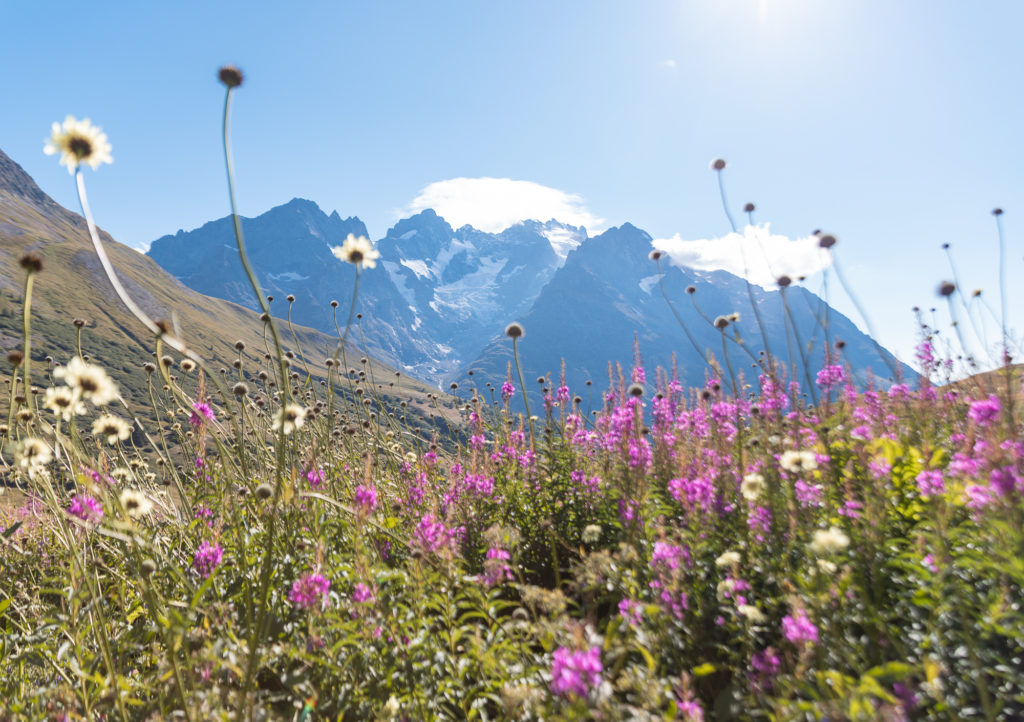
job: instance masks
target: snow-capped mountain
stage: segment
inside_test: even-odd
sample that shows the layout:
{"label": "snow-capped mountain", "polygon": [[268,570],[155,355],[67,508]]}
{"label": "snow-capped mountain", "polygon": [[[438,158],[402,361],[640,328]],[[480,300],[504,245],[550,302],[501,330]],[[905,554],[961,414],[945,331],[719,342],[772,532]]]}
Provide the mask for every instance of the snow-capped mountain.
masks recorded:
{"label": "snow-capped mountain", "polygon": [[[801,287],[787,289],[787,311],[780,291],[750,287],[765,331],[757,325],[746,282],[725,271],[704,272],[650,261],[651,235],[628,223],[590,238],[585,229],[554,222],[525,221],[496,234],[466,226],[454,229],[431,209],[400,221],[375,244],[381,255],[376,268],[362,271],[352,340],[364,344],[370,353],[444,389],[450,381],[478,383],[502,383],[512,350],[502,332],[508,322],[519,319],[528,331],[520,347],[526,378],[558,373],[564,359],[569,385],[578,389],[589,379],[602,389],[607,383],[609,361],[630,368],[635,337],[649,368],[676,365],[682,382],[697,385],[705,379],[708,353],[750,382],[757,380],[752,363],[765,346],[806,387],[825,359],[825,349],[838,339],[845,341],[844,356],[866,382],[868,370],[885,378],[895,369],[909,377],[914,373],[880,349],[849,320]],[[342,243],[348,233],[367,234],[361,220],[325,214],[312,202],[297,199],[242,223],[251,258],[264,290],[275,297],[274,314],[330,333],[344,328],[350,308],[356,269],[332,256],[331,247]],[[236,251],[230,217],[153,241],[148,255],[191,288],[256,308]],[[727,328],[726,346],[712,319],[737,312],[741,319]]]}
{"label": "snow-capped mountain", "polygon": [[[510,317],[524,313],[569,253],[587,238],[586,230],[555,222],[526,221],[495,235],[466,226],[456,230],[430,209],[396,223],[375,245],[381,254],[377,268],[362,272],[355,319],[370,352],[416,376],[440,385],[468,360],[476,356],[497,325],[503,327]],[[274,314],[287,317],[285,296],[295,295],[290,311],[292,320],[331,333],[344,326],[349,314],[355,274],[354,268],[332,256],[331,247],[342,244],[348,234],[367,235],[366,226],[357,218],[341,219],[336,211],[329,216],[310,201],[297,199],[241,223],[251,260],[263,290],[274,297]],[[228,216],[189,232],[183,231],[153,241],[148,255],[184,283],[199,291],[255,308],[255,300],[235,249],[232,221]]]}
{"label": "snow-capped mountain", "polygon": [[[586,380],[594,381],[593,402],[599,402],[598,392],[608,387],[610,365],[620,364],[628,384],[636,339],[651,381],[655,367],[675,368],[684,387],[702,385],[710,371],[702,355],[720,363],[722,383],[731,384],[730,366],[738,382],[756,385],[759,372],[755,362],[765,345],[744,280],[726,271],[703,271],[672,266],[662,259],[660,266],[650,259],[651,235],[628,223],[588,239],[572,252],[519,320],[527,332],[518,345],[526,384],[548,373],[556,383],[564,360],[566,382],[573,391],[586,397]],[[786,367],[787,376],[800,382],[804,390],[815,385],[815,375],[825,362],[825,349],[843,340],[842,355],[836,359],[858,370],[858,382],[865,384],[872,375],[888,379],[894,368],[907,379],[916,374],[878,346],[851,321],[802,287],[789,287],[784,301],[782,293],[752,285],[749,289],[759,312],[771,355]],[[485,348],[454,377],[461,384],[487,380],[499,387],[512,358],[511,342],[495,327]],[[716,317],[739,314],[739,320],[728,325],[723,332],[713,326]],[[804,349],[806,368],[799,352]]]}

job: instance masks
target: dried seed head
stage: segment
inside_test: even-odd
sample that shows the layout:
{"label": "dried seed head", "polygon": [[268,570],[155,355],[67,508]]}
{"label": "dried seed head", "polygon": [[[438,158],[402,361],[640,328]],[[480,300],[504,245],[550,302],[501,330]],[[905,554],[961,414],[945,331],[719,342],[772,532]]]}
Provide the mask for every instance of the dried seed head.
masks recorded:
{"label": "dried seed head", "polygon": [[522,325],[516,322],[513,322],[508,325],[505,330],[505,334],[512,339],[517,339],[523,337],[524,331]]}
{"label": "dried seed head", "polygon": [[955,284],[949,281],[943,281],[938,288],[938,294],[942,296],[947,297],[951,296],[956,290]]}
{"label": "dried seed head", "polygon": [[78,328],[81,328],[85,326],[87,322],[86,320],[78,318],[74,318],[73,321],[73,325]]}
{"label": "dried seed head", "polygon": [[944,250],[948,250],[950,246],[949,242],[941,244],[941,248]]}
{"label": "dried seed head", "polygon": [[695,294],[696,290],[697,290],[696,286],[692,285],[688,285],[685,290],[687,294],[691,295]]}
{"label": "dried seed head", "polygon": [[710,167],[712,170],[719,171],[723,170],[726,166],[726,161],[721,158],[716,158],[711,162]]}
{"label": "dried seed head", "polygon": [[644,392],[643,386],[638,383],[633,383],[628,387],[627,392],[631,396],[639,398],[639,397],[643,396]]}
{"label": "dried seed head", "polygon": [[717,316],[714,320],[713,324],[716,328],[721,330],[726,328],[730,323],[727,317],[723,316]]}
{"label": "dried seed head", "polygon": [[160,362],[164,367],[169,367],[173,365],[174,359],[169,355],[164,355],[160,357]]}
{"label": "dried seed head", "polygon": [[148,362],[143,365],[143,368],[147,374],[151,374],[155,372],[156,368],[155,364],[151,363],[152,362]]}
{"label": "dried seed head", "polygon": [[295,301],[295,296],[291,294],[290,294],[286,296],[286,298],[287,302],[292,303]]}
{"label": "dried seed head", "polygon": [[745,204],[744,208],[744,212],[749,213],[753,212],[756,208],[754,203],[749,203],[749,202]]}
{"label": "dried seed head", "polygon": [[792,279],[787,275],[783,275],[777,278],[777,282],[778,286],[782,288],[786,288],[792,284]]}
{"label": "dried seed head", "polygon": [[8,361],[13,365],[17,366],[23,361],[24,355],[22,351],[15,349],[8,352],[7,357]]}
{"label": "dried seed head", "polygon": [[339,304],[337,300],[333,300],[329,303],[332,308],[336,308],[340,305]]}
{"label": "dried seed head", "polygon": [[264,483],[256,487],[255,493],[258,499],[264,500],[268,499],[272,496],[273,492],[272,487],[268,484]]}
{"label": "dried seed head", "polygon": [[837,242],[834,236],[830,234],[826,234],[819,236],[818,243],[819,247],[824,249],[828,249],[834,246]]}
{"label": "dried seed head", "polygon": [[655,249],[649,253],[649,258],[654,261],[659,261],[663,253],[659,250]]}
{"label": "dried seed head", "polygon": [[195,369],[196,365],[191,359],[184,359],[180,361],[180,367],[183,372],[187,373]]}
{"label": "dried seed head", "polygon": [[44,265],[42,257],[33,252],[26,252],[19,260],[19,265],[24,269],[30,273],[37,273],[43,270]]}
{"label": "dried seed head", "polygon": [[262,313],[260,316],[260,320],[264,323],[268,323],[270,319],[270,315],[267,313]]}
{"label": "dried seed head", "polygon": [[140,567],[140,573],[143,577],[147,577],[154,573],[157,569],[155,561],[151,559],[146,559],[141,562]]}
{"label": "dried seed head", "polygon": [[999,216],[1003,214],[1003,210],[1000,208],[997,208],[993,209],[992,214],[995,216]]}
{"label": "dried seed head", "polygon": [[234,345],[235,349],[239,351],[245,350],[246,346],[246,345],[242,340],[238,340]]}
{"label": "dried seed head", "polygon": [[235,66],[231,65],[225,65],[220,68],[218,75],[220,82],[230,89],[238,87],[243,83],[243,74],[241,70]]}

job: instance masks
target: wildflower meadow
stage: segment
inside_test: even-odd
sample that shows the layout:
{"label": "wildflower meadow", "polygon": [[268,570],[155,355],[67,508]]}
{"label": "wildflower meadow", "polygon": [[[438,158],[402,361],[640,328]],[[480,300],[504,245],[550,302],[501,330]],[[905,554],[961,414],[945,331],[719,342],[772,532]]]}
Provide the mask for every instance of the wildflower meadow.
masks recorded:
{"label": "wildflower meadow", "polygon": [[[70,117],[54,127],[46,149],[71,171],[97,255],[118,298],[149,332],[155,357],[133,360],[149,403],[128,402],[81,334],[79,355],[43,364],[48,339],[31,334],[33,286],[48,283],[44,257],[23,256],[24,335],[21,349],[7,354],[2,434],[5,493],[0,503],[0,720],[894,720],[1024,720],[1024,448],[1021,379],[1006,331],[997,369],[958,380],[931,328],[922,324],[918,379],[884,378],[860,385],[835,343],[805,380],[781,360],[762,356],[743,371],[718,364],[711,349],[704,386],[684,389],[673,369],[644,368],[640,347],[632,368],[612,369],[592,407],[552,369],[529,394],[517,362],[496,390],[452,388],[459,415],[434,434],[406,426],[366,374],[344,323],[324,377],[311,375],[273,317],[249,266],[235,204],[229,128],[232,96],[244,85],[241,71],[226,66],[223,141],[238,250],[261,306],[267,353],[259,369],[241,361],[222,375],[188,346],[188,331],[149,317],[133,300],[107,258],[88,206],[83,165],[101,173],[112,146],[96,125]],[[378,255],[366,239],[351,238],[334,253],[366,273]],[[513,323],[506,331],[512,350],[530,342],[529,328]],[[712,321],[733,349],[741,345],[724,315]]]}

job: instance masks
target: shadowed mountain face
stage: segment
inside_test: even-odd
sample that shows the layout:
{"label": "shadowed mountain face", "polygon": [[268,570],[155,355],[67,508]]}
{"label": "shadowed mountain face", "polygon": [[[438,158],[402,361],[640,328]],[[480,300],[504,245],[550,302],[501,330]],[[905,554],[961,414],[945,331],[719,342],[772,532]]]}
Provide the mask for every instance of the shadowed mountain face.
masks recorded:
{"label": "shadowed mountain face", "polygon": [[[89,239],[84,219],[64,208],[47,196],[21,167],[0,150],[0,350],[21,349],[24,273],[17,261],[27,251],[36,251],[44,260],[44,268],[34,281],[32,305],[32,355],[37,383],[42,384],[48,355],[61,364],[77,353],[74,317],[88,321],[83,331],[83,350],[112,374],[127,398],[146,404],[147,377],[141,366],[152,359],[155,342],[146,329],[123,307],[102,270]],[[229,367],[238,354],[233,345],[240,339],[248,348],[245,369],[260,369],[264,345],[263,326],[257,313],[234,303],[201,295],[167,273],[155,261],[101,233],[110,259],[130,295],[154,319],[171,319],[188,345],[214,367]],[[337,338],[298,326],[295,333],[313,374],[327,376],[322,360],[337,348]],[[427,387],[409,381],[401,393],[424,402]],[[373,361],[380,378],[393,378],[393,371]],[[286,346],[294,346],[291,336],[285,335]]]}
{"label": "shadowed mountain face", "polygon": [[[619,363],[628,385],[634,360],[634,340],[638,341],[649,383],[656,367],[674,368],[684,386],[701,386],[711,373],[704,357],[719,363],[723,384],[729,389],[734,373],[738,384],[756,384],[759,371],[755,363],[765,347],[744,280],[723,270],[709,272],[658,264],[649,259],[651,236],[628,223],[586,241],[571,253],[520,320],[527,333],[518,345],[526,384],[550,372],[555,383],[564,360],[566,381],[573,392],[587,397],[585,381],[594,381],[593,402],[599,403],[598,391],[607,388],[610,368]],[[890,364],[908,379],[916,374],[877,346],[851,322],[804,288],[791,287],[783,294],[753,285],[749,288],[762,320],[770,354],[786,368],[785,373],[805,389],[825,362],[825,349],[844,340],[843,356],[834,362],[848,363],[856,370],[858,383],[864,385],[873,374],[884,379],[892,376]],[[496,333],[475,360],[466,365],[455,379],[460,383],[489,381],[499,386],[512,359],[511,341]],[[740,320],[721,331],[712,325],[716,317],[739,313]],[[805,349],[807,369],[801,361],[800,347]]]}
{"label": "shadowed mountain face", "polygon": [[[725,382],[731,383],[730,366],[739,381],[756,382],[755,360],[765,348],[805,389],[825,360],[825,349],[841,338],[845,343],[843,361],[850,363],[862,385],[873,374],[888,378],[896,368],[909,378],[914,372],[880,349],[849,320],[801,287],[769,292],[725,271],[705,272],[650,261],[651,236],[629,223],[589,239],[585,230],[554,222],[522,222],[496,235],[465,226],[456,230],[430,209],[396,223],[376,245],[381,255],[377,268],[362,271],[358,301],[360,338],[371,352],[436,385],[470,382],[501,384],[511,357],[511,343],[500,334],[508,322],[520,319],[528,330],[520,348],[527,378],[558,373],[564,359],[569,385],[580,388],[587,379],[604,388],[610,363],[631,366],[636,338],[648,368],[675,366],[682,382],[695,385],[706,380],[708,358],[720,363]],[[260,279],[280,297],[295,294],[291,318],[329,332],[347,319],[356,270],[330,255],[330,246],[339,245],[348,233],[366,233],[359,219],[327,215],[309,201],[296,200],[243,223]],[[149,254],[184,282],[213,295],[244,300],[240,263],[225,248],[231,245],[230,219],[224,218],[197,229],[156,240]],[[726,329],[726,346],[712,319],[736,312],[741,318]],[[764,330],[757,325],[750,294],[761,316]],[[329,303],[333,298],[340,302],[336,320]]]}

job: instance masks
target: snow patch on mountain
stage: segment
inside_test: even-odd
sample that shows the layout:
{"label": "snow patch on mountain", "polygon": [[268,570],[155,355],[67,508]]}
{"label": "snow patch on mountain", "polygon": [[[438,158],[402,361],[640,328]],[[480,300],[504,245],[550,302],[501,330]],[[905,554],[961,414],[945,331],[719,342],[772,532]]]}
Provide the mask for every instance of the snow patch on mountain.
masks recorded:
{"label": "snow patch on mountain", "polygon": [[305,276],[291,271],[275,274],[267,274],[267,278],[273,281],[281,281],[294,282],[298,281],[309,280],[310,276]]}
{"label": "snow patch on mountain", "polygon": [[413,260],[402,259],[400,262],[402,266],[410,269],[419,278],[430,278],[434,275],[425,261],[413,259]]}
{"label": "snow patch on mountain", "polygon": [[561,261],[565,260],[569,252],[578,247],[587,237],[586,232],[581,229],[557,225],[547,224],[540,232],[550,243],[555,253]]}
{"label": "snow patch on mountain", "polygon": [[647,294],[650,294],[652,287],[657,284],[662,274],[657,274],[649,276],[643,278],[639,281],[639,285],[642,291]]}
{"label": "snow patch on mountain", "polygon": [[497,286],[496,279],[506,264],[506,260],[489,257],[480,257],[480,268],[452,283],[441,285],[435,289],[433,301],[429,305],[440,315],[442,306],[462,319],[494,313],[499,307],[495,300],[494,292]]}

